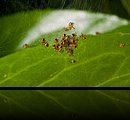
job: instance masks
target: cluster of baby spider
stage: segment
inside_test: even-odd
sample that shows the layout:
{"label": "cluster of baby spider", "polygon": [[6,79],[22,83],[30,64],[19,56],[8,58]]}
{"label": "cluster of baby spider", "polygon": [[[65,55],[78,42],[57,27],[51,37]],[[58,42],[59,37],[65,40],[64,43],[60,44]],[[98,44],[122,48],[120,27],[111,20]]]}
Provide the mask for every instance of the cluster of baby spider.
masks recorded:
{"label": "cluster of baby spider", "polygon": [[[54,43],[52,47],[55,51],[63,53],[61,52],[66,51],[69,56],[73,56],[74,52],[74,49],[77,48],[78,44],[77,46],[78,41],[79,41],[76,33],[74,33],[71,35],[63,34],[61,37],[61,39],[57,38],[54,40]],[[64,28],[65,31],[69,31],[70,30],[75,29],[74,24],[73,22],[70,22],[67,27]],[[40,43],[46,47],[49,47],[49,43],[47,42],[45,38],[42,38],[40,41]],[[86,39],[86,35],[85,34],[81,34],[81,36],[79,36],[83,39]],[[24,44],[23,47],[24,48],[28,48],[29,46],[28,44]],[[71,62],[73,65],[76,61],[72,59]]]}
{"label": "cluster of baby spider", "polygon": [[[56,38],[54,41],[54,43],[52,47],[55,51],[62,53],[63,51],[67,51],[66,52],[69,56],[73,56],[74,52],[74,49],[77,48],[78,45],[77,44],[79,40],[78,41],[78,37],[76,33],[74,33],[70,35],[64,34],[60,37],[62,38]],[[64,28],[64,31],[68,31],[74,29],[75,29],[74,24],[75,23],[71,22],[67,25],[68,26]],[[47,42],[45,38],[42,38],[40,41],[41,44],[46,47],[49,47],[49,43]],[[121,48],[124,48],[126,44],[122,42],[117,45]],[[81,33],[80,38],[82,39],[86,39],[87,37],[86,35]],[[30,47],[27,43],[23,45],[23,48],[28,48]],[[73,58],[70,62],[70,63],[74,64],[76,62]],[[94,33],[97,35],[98,35],[102,34],[99,32]]]}
{"label": "cluster of baby spider", "polygon": [[67,53],[69,56],[72,56],[74,52],[74,48],[77,48],[78,39],[77,38],[77,34],[72,34],[72,36],[70,35],[63,34],[62,36],[62,40],[59,40],[57,37],[54,41],[54,43],[53,47],[56,51],[61,52],[63,52],[65,49]]}

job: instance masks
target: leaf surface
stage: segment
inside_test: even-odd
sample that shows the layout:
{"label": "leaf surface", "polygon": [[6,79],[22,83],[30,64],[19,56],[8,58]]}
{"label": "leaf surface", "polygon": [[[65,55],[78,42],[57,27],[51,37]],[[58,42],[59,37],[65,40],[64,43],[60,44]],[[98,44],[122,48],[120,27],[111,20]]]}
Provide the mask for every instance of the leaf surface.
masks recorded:
{"label": "leaf surface", "polygon": [[[51,43],[49,48],[45,48],[44,46],[40,45],[36,47],[25,49],[0,59],[0,73],[1,78],[0,82],[0,86],[130,86],[130,82],[129,79],[130,75],[129,62],[130,57],[129,56],[130,49],[129,44],[129,40],[130,36],[129,33],[117,33],[112,34],[104,34],[95,36],[91,35],[88,35],[86,40],[79,39],[78,47],[74,51],[74,56],[71,57],[67,55],[65,51],[61,53],[56,52],[51,46]],[[119,44],[123,42],[126,45],[122,48],[119,47]],[[75,64],[71,64],[71,59],[77,60]]]}

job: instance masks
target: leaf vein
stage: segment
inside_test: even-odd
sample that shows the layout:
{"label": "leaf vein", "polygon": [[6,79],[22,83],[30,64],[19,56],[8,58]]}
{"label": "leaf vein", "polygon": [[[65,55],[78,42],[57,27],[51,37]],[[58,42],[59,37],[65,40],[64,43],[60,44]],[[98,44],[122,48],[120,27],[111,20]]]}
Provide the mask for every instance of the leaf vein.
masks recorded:
{"label": "leaf vein", "polygon": [[99,91],[95,91],[98,92],[100,94],[105,96],[108,97],[108,98],[113,100],[122,102],[122,103],[130,105],[130,102],[117,98],[111,96],[103,92],[98,90]]}
{"label": "leaf vein", "polygon": [[36,91],[38,92],[42,95],[50,99],[60,106],[64,109],[66,109],[68,111],[75,111],[73,110],[72,110],[69,108],[65,106],[57,100],[52,96],[42,91]]}
{"label": "leaf vein", "polygon": [[37,65],[46,60],[56,58],[62,58],[58,56],[56,57],[51,58],[53,57],[51,57],[45,58],[36,63],[34,63],[22,69],[18,72],[7,78],[0,82],[0,84],[1,84],[7,81],[21,73],[26,70],[32,67]]}
{"label": "leaf vein", "polygon": [[118,54],[122,54],[120,53],[113,52],[109,53],[105,53],[92,58],[87,60],[88,61],[85,61],[81,63],[79,63],[73,66],[66,68],[65,68],[57,74],[50,79],[46,81],[43,82],[36,87],[46,86],[44,85],[46,84],[53,81],[54,79],[55,81],[55,77],[56,78],[60,75],[65,71],[69,70],[73,68],[75,68],[79,66],[84,64],[88,64],[89,62],[93,62],[92,61],[97,59],[105,55]]}
{"label": "leaf vein", "polygon": [[101,83],[94,87],[99,87],[103,85],[112,81],[113,80],[114,80],[125,77],[130,75],[130,73],[128,73],[118,76],[116,76],[106,81]]}

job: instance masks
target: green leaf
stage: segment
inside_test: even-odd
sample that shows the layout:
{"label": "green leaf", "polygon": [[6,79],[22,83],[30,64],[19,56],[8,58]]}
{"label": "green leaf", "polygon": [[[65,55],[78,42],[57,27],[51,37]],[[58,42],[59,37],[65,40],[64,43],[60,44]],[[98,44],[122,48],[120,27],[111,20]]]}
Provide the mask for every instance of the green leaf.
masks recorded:
{"label": "green leaf", "polygon": [[[0,59],[0,86],[130,86],[129,77],[130,77],[129,60],[129,53],[130,51],[129,44],[130,33],[114,33],[112,34],[104,34],[95,36],[91,35],[88,35],[86,40],[79,39],[78,47],[74,51],[74,56],[71,57],[66,54],[66,52],[58,53],[53,49],[51,43],[49,48],[45,48],[44,46],[40,45],[39,46],[26,49],[20,51]],[[124,48],[120,48],[119,45],[122,42],[126,44]],[[77,60],[75,64],[70,63],[71,59]]]}
{"label": "green leaf", "polygon": [[[1,58],[0,59],[0,87],[17,86],[44,86],[61,86],[59,87],[66,86],[87,86],[104,86],[102,87],[109,86],[107,87],[114,86],[130,86],[130,59],[130,48],[129,43],[130,35],[129,31],[130,25],[122,27],[108,33],[97,35],[88,35],[86,40],[79,38],[78,47],[74,51],[74,56],[68,56],[65,51],[61,53],[56,52],[52,47],[53,42],[49,41],[50,48],[44,47],[37,42],[37,45],[26,49],[22,49],[16,52]],[[17,119],[22,118],[24,120],[25,116],[38,119],[44,119],[57,118],[62,119],[64,116],[66,120],[69,116],[69,118],[74,119],[84,118],[88,119],[101,118],[106,119],[106,117],[111,120],[111,116],[115,115],[115,118],[125,118],[129,117],[130,103],[129,91],[64,91],[40,91],[0,91],[0,118],[3,119],[12,118]],[[118,47],[120,43],[125,43],[125,46],[122,48]],[[55,33],[45,35],[53,38]],[[77,62],[74,64],[70,63],[73,58]],[[60,36],[63,31],[59,31],[56,35]]]}

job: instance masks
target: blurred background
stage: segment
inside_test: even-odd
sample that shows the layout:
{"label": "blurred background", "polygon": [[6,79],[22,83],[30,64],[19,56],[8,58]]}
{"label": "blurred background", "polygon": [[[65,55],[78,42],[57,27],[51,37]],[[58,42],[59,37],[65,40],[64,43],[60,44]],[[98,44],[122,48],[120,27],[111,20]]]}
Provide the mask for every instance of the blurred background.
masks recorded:
{"label": "blurred background", "polygon": [[130,19],[130,9],[129,4],[130,6],[130,0],[0,0],[0,16],[2,16],[18,12],[24,11],[28,11],[36,9],[44,9],[48,8],[61,9],[72,9],[87,10],[97,12],[99,12],[111,14],[115,14],[119,16],[120,17]]}

